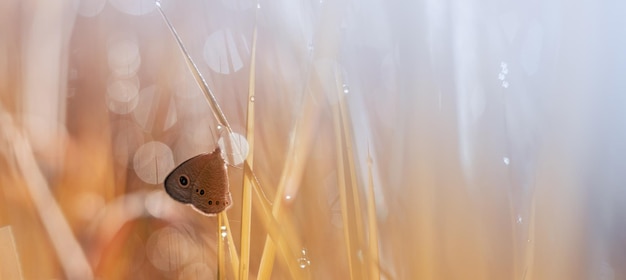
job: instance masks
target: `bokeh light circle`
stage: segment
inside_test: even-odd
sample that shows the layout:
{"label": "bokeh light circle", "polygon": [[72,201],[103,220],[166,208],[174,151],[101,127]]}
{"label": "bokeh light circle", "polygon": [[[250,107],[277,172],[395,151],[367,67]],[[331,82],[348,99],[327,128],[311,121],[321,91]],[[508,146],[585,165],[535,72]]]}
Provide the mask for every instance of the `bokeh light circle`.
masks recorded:
{"label": "bokeh light circle", "polygon": [[110,111],[119,114],[126,114],[132,112],[136,107],[139,100],[138,96],[139,90],[139,80],[137,76],[134,76],[128,79],[116,79],[109,82],[107,86],[107,105]]}
{"label": "bokeh light circle", "polygon": [[149,260],[157,269],[164,271],[174,271],[178,270],[183,266],[191,261],[198,252],[198,247],[188,234],[172,226],[169,226],[154,232],[149,238],[146,245],[146,251]]}
{"label": "bokeh light circle", "polygon": [[246,38],[241,34],[235,34],[229,29],[215,31],[206,39],[203,52],[205,61],[210,68],[217,73],[228,74],[236,72],[243,68],[245,60],[249,53],[249,48]]}
{"label": "bokeh light circle", "polygon": [[168,146],[161,142],[156,141],[152,141],[142,145],[135,153],[133,161],[133,168],[138,177],[143,181],[150,184],[158,184],[162,183],[165,177],[174,167],[174,163],[172,151]]}
{"label": "bokeh light circle", "polygon": [[234,132],[231,134],[227,133],[223,133],[219,139],[218,144],[222,152],[222,155],[228,164],[235,166],[237,166],[243,163],[247,156],[249,151],[249,145],[246,139],[243,135]]}
{"label": "bokeh light circle", "polygon": [[78,4],[77,11],[77,12],[80,16],[87,17],[93,17],[99,14],[103,9],[106,3],[106,0],[80,0]]}
{"label": "bokeh light circle", "polygon": [[108,62],[109,68],[114,76],[119,77],[130,77],[136,74],[141,64],[141,58],[139,48],[136,41],[130,38],[124,38],[130,35],[119,35],[123,37],[111,43],[108,48]]}
{"label": "bokeh light circle", "polygon": [[137,16],[147,14],[153,11],[156,7],[155,0],[108,0],[115,8],[124,13]]}

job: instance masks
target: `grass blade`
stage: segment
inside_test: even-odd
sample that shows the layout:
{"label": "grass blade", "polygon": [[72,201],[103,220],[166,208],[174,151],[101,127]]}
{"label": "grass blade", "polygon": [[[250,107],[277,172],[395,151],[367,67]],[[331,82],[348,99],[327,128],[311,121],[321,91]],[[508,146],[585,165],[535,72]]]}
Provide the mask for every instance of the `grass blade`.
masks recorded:
{"label": "grass blade", "polygon": [[[242,197],[241,236],[240,245],[241,255],[239,269],[239,279],[243,280],[247,280],[249,275],[250,240],[251,210],[252,206],[251,179],[248,174],[252,172],[245,172],[242,189]],[[249,85],[248,101],[246,127],[246,136],[249,148],[248,156],[245,160],[246,163],[244,167],[247,171],[252,171],[252,167],[254,159],[254,111],[255,77],[257,30],[256,25],[253,33],[251,57]]]}
{"label": "grass blade", "polygon": [[[356,242],[357,246],[356,249],[365,244],[363,218],[363,213],[361,207],[360,196],[359,191],[354,152],[352,143],[353,143],[352,131],[350,128],[352,127],[345,100],[342,87],[343,83],[338,71],[335,71],[336,76],[335,76],[338,98],[339,117],[341,120],[341,133],[342,133],[345,146],[346,161],[347,161],[350,183],[350,189],[352,198],[355,227]],[[366,268],[361,260],[359,262],[358,269],[363,275],[367,275]]]}
{"label": "grass blade", "polygon": [[[47,181],[38,165],[29,140],[16,128],[11,117],[0,116],[2,123],[0,132],[10,138],[12,143],[15,143],[13,147],[13,152],[19,170],[25,180],[28,191],[36,207],[37,211],[46,230],[58,257],[65,274],[68,278],[85,279],[93,279],[93,271],[81,246],[74,234],[68,222],[55,198],[51,191]],[[4,113],[0,107],[0,115]]]}
{"label": "grass blade", "polygon": [[19,258],[11,226],[0,227],[0,263],[3,265],[0,265],[0,279],[23,279],[23,275]]}
{"label": "grass blade", "polygon": [[343,155],[343,143],[341,129],[340,114],[337,106],[333,106],[333,124],[335,132],[335,141],[337,152],[336,151],[337,159],[337,182],[339,190],[341,209],[343,225],[344,237],[348,259],[348,267],[350,274],[350,279],[355,279],[354,264],[354,258],[351,238],[350,237],[350,233],[351,229],[349,216],[347,192],[346,186],[345,171]]}
{"label": "grass blade", "polygon": [[[320,111],[318,107],[311,104],[315,104],[314,98],[311,94],[307,94],[302,105],[302,114],[295,125],[295,129],[286,158],[286,161],[283,169],[272,205],[272,216],[276,218],[281,216],[281,209],[284,199],[287,187],[290,186],[299,185],[304,171],[304,167],[311,145],[312,140],[316,129]],[[275,245],[269,235],[266,239],[257,278],[260,279],[270,279],[274,262],[275,252]],[[281,227],[288,228],[292,228],[293,224],[282,222]],[[296,194],[293,188],[294,193],[288,193],[294,198]]]}
{"label": "grass blade", "polygon": [[[296,257],[291,248],[295,248],[295,239],[294,241],[295,234],[291,227],[279,224],[272,214],[272,210],[256,178],[249,167],[250,166],[244,166],[247,174],[246,179],[250,180],[250,183],[255,194],[253,202],[260,211],[261,221],[270,238],[273,250],[277,247],[285,262],[290,274],[291,279],[304,279],[297,267]],[[268,279],[270,278],[262,278],[259,275],[258,279]]]}
{"label": "grass blade", "polygon": [[224,225],[224,220],[228,220],[224,216],[224,212],[217,215],[218,220],[217,235],[218,240],[218,244],[217,248],[218,254],[217,258],[218,264],[217,278],[220,280],[224,280],[226,276],[225,273],[226,269],[225,268],[225,255],[224,240],[225,240],[222,236],[222,228]]}
{"label": "grass blade", "polygon": [[157,9],[162,16],[176,41],[185,59],[186,63],[190,69],[192,74],[198,85],[204,94],[211,108],[211,110],[218,122],[222,125],[227,128],[229,133],[232,133],[232,130],[212,91],[210,89],[206,81],[193,61],[188,52],[184,46],[177,32],[163,11],[159,2],[156,2]]}
{"label": "grass blade", "polygon": [[378,235],[377,226],[376,209],[374,191],[374,187],[372,171],[372,161],[368,146],[368,194],[367,199],[368,221],[368,227],[369,236],[368,243],[368,253],[371,264],[369,265],[370,269],[369,271],[370,279],[380,279],[380,269],[378,243]]}
{"label": "grass blade", "polygon": [[239,263],[239,258],[235,245],[234,239],[232,235],[231,228],[229,222],[228,217],[226,212],[222,212],[223,216],[224,216],[223,223],[225,227],[227,235],[226,237],[227,243],[229,250],[229,255],[231,267],[233,271],[233,276],[234,274],[236,280],[239,276],[239,269],[238,271]]}

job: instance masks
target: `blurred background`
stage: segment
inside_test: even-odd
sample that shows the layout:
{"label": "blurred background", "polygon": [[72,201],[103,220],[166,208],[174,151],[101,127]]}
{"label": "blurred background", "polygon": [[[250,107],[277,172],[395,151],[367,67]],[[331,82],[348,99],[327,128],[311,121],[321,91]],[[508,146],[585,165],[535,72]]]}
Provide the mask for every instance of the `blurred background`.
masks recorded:
{"label": "blurred background", "polygon": [[[234,132],[247,138],[254,172],[264,195],[254,195],[250,223],[245,220],[244,169],[234,163],[229,169],[233,206],[223,216],[205,216],[167,196],[162,185],[165,176],[182,161],[216,148],[221,129],[153,0],[5,0],[0,2],[0,279],[219,279],[250,279],[626,279],[626,163],[622,162],[626,151],[626,78],[625,1],[375,1],[322,0],[308,1],[221,0],[161,1],[161,5],[220,104]],[[275,256],[267,246],[269,239],[278,244]]]}

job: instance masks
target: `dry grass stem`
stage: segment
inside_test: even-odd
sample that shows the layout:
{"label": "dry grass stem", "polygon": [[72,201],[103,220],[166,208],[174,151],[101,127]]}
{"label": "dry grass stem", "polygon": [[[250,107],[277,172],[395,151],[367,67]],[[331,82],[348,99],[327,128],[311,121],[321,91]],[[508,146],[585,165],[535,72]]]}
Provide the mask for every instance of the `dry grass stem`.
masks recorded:
{"label": "dry grass stem", "polygon": [[244,172],[244,176],[242,190],[242,201],[241,206],[242,212],[241,241],[240,245],[241,253],[239,272],[240,280],[247,280],[249,275],[250,241],[251,211],[252,213],[252,197],[251,182],[252,178],[248,178],[248,174],[253,174],[252,169],[254,161],[254,122],[255,112],[254,108],[255,88],[255,71],[257,36],[257,30],[256,26],[253,32],[250,71],[247,113],[246,126],[246,136],[249,148],[244,168],[249,172]]}

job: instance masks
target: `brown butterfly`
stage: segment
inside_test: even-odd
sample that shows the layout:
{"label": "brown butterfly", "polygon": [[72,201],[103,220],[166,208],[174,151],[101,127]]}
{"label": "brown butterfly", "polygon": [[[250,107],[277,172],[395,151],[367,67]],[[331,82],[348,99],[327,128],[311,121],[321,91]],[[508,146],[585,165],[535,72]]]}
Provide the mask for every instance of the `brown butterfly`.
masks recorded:
{"label": "brown butterfly", "polygon": [[221,154],[221,150],[218,146],[214,151],[208,154],[202,154],[189,159],[178,166],[167,176],[164,182],[165,190],[173,199],[185,204],[190,204],[196,209],[208,215],[213,215],[223,211],[230,207],[232,202],[231,194],[229,190],[229,184],[226,164]]}

